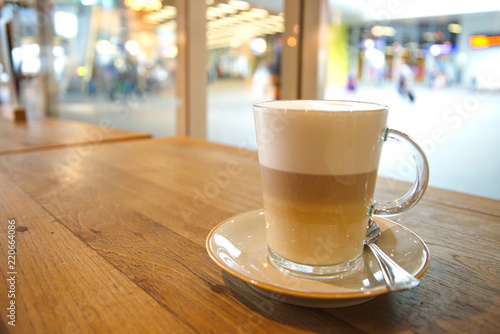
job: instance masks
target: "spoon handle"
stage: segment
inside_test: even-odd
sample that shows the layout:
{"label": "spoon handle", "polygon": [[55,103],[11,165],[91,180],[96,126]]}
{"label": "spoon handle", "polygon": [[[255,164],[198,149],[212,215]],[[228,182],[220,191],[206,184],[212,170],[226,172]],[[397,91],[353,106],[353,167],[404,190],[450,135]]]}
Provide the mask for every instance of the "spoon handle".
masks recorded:
{"label": "spoon handle", "polygon": [[416,287],[420,284],[419,280],[410,274],[396,263],[386,254],[374,243],[367,244],[371,250],[374,254],[380,267],[383,274],[385,280],[388,286],[391,291],[400,291],[410,289]]}

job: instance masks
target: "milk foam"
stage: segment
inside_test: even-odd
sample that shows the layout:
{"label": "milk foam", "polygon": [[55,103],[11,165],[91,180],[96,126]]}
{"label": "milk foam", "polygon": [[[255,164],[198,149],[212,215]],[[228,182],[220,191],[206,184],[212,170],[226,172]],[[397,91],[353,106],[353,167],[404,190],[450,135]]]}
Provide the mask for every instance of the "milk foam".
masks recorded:
{"label": "milk foam", "polygon": [[380,110],[388,107],[379,104],[363,102],[352,101],[317,100],[278,100],[255,104],[259,108],[264,108],[284,110],[316,111],[329,111],[333,112],[348,111],[363,111]]}
{"label": "milk foam", "polygon": [[345,101],[314,101],[299,100],[295,101],[275,101],[254,105],[254,112],[257,135],[259,162],[266,167],[289,172],[325,175],[345,175],[369,172],[377,170],[387,121],[388,107],[381,105],[368,103]]}

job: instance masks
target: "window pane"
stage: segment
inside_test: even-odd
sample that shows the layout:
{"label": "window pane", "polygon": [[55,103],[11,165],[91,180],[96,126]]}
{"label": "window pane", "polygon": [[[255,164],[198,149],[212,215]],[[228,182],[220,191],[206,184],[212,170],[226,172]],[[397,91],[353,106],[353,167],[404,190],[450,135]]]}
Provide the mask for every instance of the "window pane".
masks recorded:
{"label": "window pane", "polygon": [[255,139],[252,104],[261,101],[279,98],[279,74],[281,54],[281,35],[284,29],[283,0],[248,1],[212,1],[207,10],[207,47],[209,51],[208,68],[209,85],[208,90],[208,139],[214,141],[240,147],[255,147]]}
{"label": "window pane", "polygon": [[57,42],[54,46],[54,66],[56,81],[58,85],[59,117],[85,121],[97,124],[102,123],[118,128],[147,132],[155,136],[175,135],[175,70],[177,50],[176,41],[175,7],[169,6],[146,8],[134,6],[134,1],[125,1],[129,7],[120,5],[112,1],[96,1],[91,7],[79,4],[71,5],[54,5],[54,30]]}
{"label": "window pane", "polygon": [[[331,14],[327,82],[324,88],[324,98],[365,100],[387,104],[391,108],[389,126],[406,132],[418,141],[426,153],[431,166],[431,186],[439,187],[491,197],[500,198],[500,155],[496,153],[495,143],[500,143],[500,133],[496,129],[496,124],[500,124],[500,115],[497,111],[500,100],[500,68],[497,63],[500,58],[500,5],[496,2],[478,0],[473,2],[439,1],[426,0],[409,2],[382,1],[350,2],[339,0],[330,0]],[[410,181],[414,180],[411,156],[402,158],[389,146],[384,149],[380,174],[388,177]]]}

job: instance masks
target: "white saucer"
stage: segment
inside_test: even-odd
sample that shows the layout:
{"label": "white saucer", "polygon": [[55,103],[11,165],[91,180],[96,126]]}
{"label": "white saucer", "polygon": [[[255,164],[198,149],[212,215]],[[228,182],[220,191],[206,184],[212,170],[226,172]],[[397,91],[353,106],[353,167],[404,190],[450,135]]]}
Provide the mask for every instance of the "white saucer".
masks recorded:
{"label": "white saucer", "polygon": [[[390,292],[385,283],[379,267],[370,250],[366,246],[363,255],[364,265],[355,273],[348,277],[339,279],[317,280],[289,276],[275,269],[268,261],[265,231],[265,222],[263,210],[256,210],[237,215],[222,222],[213,229],[209,234],[206,241],[207,250],[211,258],[225,271],[250,285],[255,289],[265,295],[282,302],[309,307],[339,307],[355,305],[365,302],[383,294]],[[413,232],[398,224],[386,219],[374,217],[383,232],[376,244],[383,250],[396,262],[410,273],[417,277],[422,277],[429,265],[429,251],[424,242]]]}

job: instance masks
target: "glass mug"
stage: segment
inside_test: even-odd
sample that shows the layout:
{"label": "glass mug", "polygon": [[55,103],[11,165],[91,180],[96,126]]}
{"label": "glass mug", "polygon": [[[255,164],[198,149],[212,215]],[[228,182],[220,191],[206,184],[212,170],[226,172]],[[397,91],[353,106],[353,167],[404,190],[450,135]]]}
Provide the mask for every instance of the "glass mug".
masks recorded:
{"label": "glass mug", "polygon": [[[262,188],[266,225],[268,256],[272,265],[284,273],[307,278],[329,278],[344,277],[355,272],[361,266],[364,242],[368,220],[371,215],[394,215],[410,209],[421,199],[427,186],[429,171],[425,155],[416,143],[404,133],[387,128],[388,106],[365,102],[321,100],[279,100],[253,104],[259,162],[261,167]],[[401,198],[388,202],[378,202],[373,199],[382,147],[385,141],[394,141],[408,148],[413,153],[418,177],[409,192]]]}

